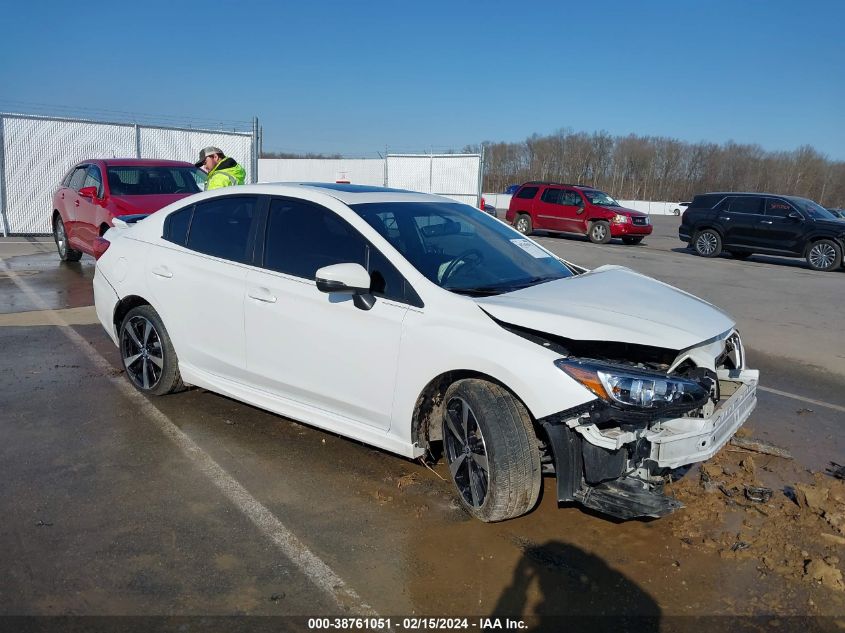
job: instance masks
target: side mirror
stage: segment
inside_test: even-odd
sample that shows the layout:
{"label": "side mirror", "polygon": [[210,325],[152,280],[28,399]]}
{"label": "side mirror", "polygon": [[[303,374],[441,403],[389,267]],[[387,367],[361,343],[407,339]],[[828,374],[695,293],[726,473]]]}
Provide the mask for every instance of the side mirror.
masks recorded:
{"label": "side mirror", "polygon": [[370,275],[362,265],[354,263],[342,263],[328,266],[318,269],[316,273],[316,284],[319,291],[330,294],[345,294],[352,295],[354,304],[358,309],[368,310],[372,308],[375,303],[375,298],[370,291]]}
{"label": "side mirror", "polygon": [[89,186],[87,187],[83,187],[78,191],[79,195],[85,198],[93,199],[97,197],[98,188],[94,186]]}
{"label": "side mirror", "polygon": [[790,219],[797,220],[803,220],[803,216],[799,213],[795,211],[793,211],[789,213],[787,217]]}

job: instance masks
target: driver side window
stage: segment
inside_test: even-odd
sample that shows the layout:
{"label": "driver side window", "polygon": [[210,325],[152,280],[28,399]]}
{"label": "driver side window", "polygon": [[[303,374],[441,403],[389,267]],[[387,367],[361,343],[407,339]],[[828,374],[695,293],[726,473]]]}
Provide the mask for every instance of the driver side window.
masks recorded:
{"label": "driver side window", "polygon": [[766,200],[765,215],[772,217],[785,218],[795,211],[790,204],[783,200],[768,198]]}

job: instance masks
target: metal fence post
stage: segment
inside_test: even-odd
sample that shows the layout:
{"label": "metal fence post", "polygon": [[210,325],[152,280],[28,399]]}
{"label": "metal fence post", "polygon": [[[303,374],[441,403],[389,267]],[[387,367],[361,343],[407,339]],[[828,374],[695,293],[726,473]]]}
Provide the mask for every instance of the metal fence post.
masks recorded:
{"label": "metal fence post", "polygon": [[254,184],[258,182],[258,163],[259,159],[258,148],[258,117],[253,117],[252,136],[252,152],[251,161],[252,165],[251,170],[251,183]]}
{"label": "metal fence post", "polygon": [[135,142],[136,158],[141,159],[141,142],[139,125],[137,123],[134,125],[135,137]]}
{"label": "metal fence post", "polygon": [[4,136],[5,118],[0,116],[0,217],[2,217],[2,223],[3,237],[8,237],[10,230],[7,217],[7,208],[6,181],[5,158],[5,145]]}
{"label": "metal fence post", "polygon": [[480,208],[482,195],[483,191],[483,182],[484,160],[484,146],[482,143],[481,147],[479,167],[478,184],[478,191],[477,196],[476,207]]}
{"label": "metal fence post", "polygon": [[388,150],[388,146],[385,146],[384,161],[384,183],[383,185],[386,189],[389,185],[388,164],[389,157]]}

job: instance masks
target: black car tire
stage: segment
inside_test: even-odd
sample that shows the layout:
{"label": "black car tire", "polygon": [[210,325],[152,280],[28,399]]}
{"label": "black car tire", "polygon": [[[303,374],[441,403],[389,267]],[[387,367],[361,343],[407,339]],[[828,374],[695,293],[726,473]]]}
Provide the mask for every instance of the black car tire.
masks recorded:
{"label": "black car tire", "polygon": [[514,224],[514,228],[520,233],[527,236],[531,235],[533,231],[533,227],[532,222],[530,215],[526,214],[519,214],[516,218]]}
{"label": "black car tire", "polygon": [[834,270],[840,267],[842,263],[842,251],[839,245],[832,240],[823,239],[812,243],[808,248],[806,255],[806,261],[811,269],[819,271],[829,271]]}
{"label": "black car tire", "polygon": [[71,248],[68,244],[66,231],[62,220],[60,216],[56,215],[53,225],[53,235],[61,261],[70,262],[77,262],[82,258],[83,252]]}
{"label": "black car tire", "polygon": [[699,256],[711,258],[719,256],[722,251],[722,239],[717,231],[710,229],[704,229],[696,234],[692,242],[693,248]]}
{"label": "black car tire", "polygon": [[592,222],[589,229],[588,237],[591,242],[598,244],[605,244],[611,241],[611,234],[609,222],[602,220]]}
{"label": "black car tire", "polygon": [[637,245],[641,243],[644,237],[635,237],[623,236],[622,239],[623,243],[627,245]]}
{"label": "black car tire", "polygon": [[749,251],[729,251],[730,255],[735,259],[744,260],[750,257],[753,253]]}
{"label": "black car tire", "polygon": [[150,305],[142,305],[130,310],[123,319],[119,331],[119,346],[121,358],[125,372],[133,386],[141,392],[150,395],[163,395],[180,391],[185,388],[180,375],[177,356],[171,340],[163,323],[157,312]]}
{"label": "black car tire", "polygon": [[542,480],[539,447],[530,416],[524,406],[509,392],[499,385],[478,379],[464,379],[454,383],[448,388],[444,397],[444,417],[442,423],[444,457],[461,505],[468,513],[484,522],[496,522],[520,516],[533,508],[539,496]]}

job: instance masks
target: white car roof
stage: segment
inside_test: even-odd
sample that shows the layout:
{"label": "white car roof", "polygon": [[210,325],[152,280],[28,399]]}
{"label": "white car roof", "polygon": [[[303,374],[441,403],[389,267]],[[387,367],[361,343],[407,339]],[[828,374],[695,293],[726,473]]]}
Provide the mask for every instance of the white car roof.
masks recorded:
{"label": "white car roof", "polygon": [[[432,194],[415,192],[406,190],[373,186],[335,183],[299,182],[278,182],[274,183],[260,183],[253,185],[246,185],[236,188],[238,193],[254,193],[272,195],[294,195],[305,192],[321,193],[334,198],[348,205],[378,202],[457,202],[453,200]],[[228,193],[236,193],[232,189]]]}

